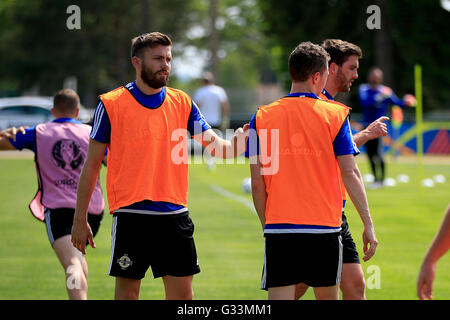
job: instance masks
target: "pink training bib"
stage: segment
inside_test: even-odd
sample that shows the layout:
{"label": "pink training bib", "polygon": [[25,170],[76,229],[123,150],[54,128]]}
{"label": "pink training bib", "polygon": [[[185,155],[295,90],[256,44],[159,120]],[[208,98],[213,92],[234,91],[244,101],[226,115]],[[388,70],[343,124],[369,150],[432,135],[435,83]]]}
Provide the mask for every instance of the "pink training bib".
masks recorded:
{"label": "pink training bib", "polygon": [[[30,209],[33,215],[38,219],[44,221],[44,208],[56,209],[57,208],[75,208],[77,196],[77,187],[82,168],[86,158],[89,141],[90,126],[82,124],[70,122],[52,122],[36,125],[36,153],[35,158],[39,187],[38,192],[30,204]],[[92,214],[101,214],[105,205],[99,180],[98,178],[89,206],[88,212]]]}

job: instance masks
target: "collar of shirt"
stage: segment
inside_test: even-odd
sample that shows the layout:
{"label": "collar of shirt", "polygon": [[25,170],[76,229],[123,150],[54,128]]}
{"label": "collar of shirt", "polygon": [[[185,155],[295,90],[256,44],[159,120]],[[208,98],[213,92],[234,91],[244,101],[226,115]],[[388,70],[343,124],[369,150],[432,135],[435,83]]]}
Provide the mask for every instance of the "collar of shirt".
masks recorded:
{"label": "collar of shirt", "polygon": [[59,118],[55,119],[51,122],[62,123],[68,122],[81,124],[82,122],[79,121],[73,118]]}
{"label": "collar of shirt", "polygon": [[129,83],[125,86],[137,101],[142,105],[148,108],[158,108],[163,102],[165,98],[166,92],[166,87],[163,87],[161,91],[158,93],[152,95],[148,95],[142,92],[137,86],[135,81],[131,82],[133,83]]}
{"label": "collar of shirt", "polygon": [[326,96],[329,100],[334,100],[334,99],[326,89],[323,89],[322,92],[322,94]]}
{"label": "collar of shirt", "polygon": [[312,93],[300,92],[296,93],[291,93],[285,96],[288,97],[307,97],[316,99],[320,99],[319,98],[316,94]]}

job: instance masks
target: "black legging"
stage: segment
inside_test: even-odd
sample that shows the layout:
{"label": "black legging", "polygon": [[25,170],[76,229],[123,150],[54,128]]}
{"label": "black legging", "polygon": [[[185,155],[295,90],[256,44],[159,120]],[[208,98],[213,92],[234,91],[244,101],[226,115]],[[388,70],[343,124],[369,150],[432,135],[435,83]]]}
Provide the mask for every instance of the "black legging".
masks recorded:
{"label": "black legging", "polygon": [[366,149],[370,162],[373,174],[376,182],[383,182],[385,177],[385,164],[383,158],[383,149],[382,138],[381,137],[368,141],[365,145]]}

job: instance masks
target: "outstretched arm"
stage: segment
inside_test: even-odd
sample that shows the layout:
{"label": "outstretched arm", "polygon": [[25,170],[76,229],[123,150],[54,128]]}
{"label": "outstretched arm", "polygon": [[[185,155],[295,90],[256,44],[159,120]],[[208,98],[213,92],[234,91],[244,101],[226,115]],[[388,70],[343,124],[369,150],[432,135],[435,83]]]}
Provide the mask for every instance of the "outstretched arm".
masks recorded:
{"label": "outstretched arm", "polygon": [[364,226],[363,238],[364,250],[364,255],[363,260],[368,261],[375,253],[378,242],[375,233],[373,224],[370,213],[366,194],[363,181],[359,170],[353,155],[345,155],[337,157],[338,162],[345,187],[355,207],[359,214]]}
{"label": "outstretched arm", "polygon": [[18,133],[25,134],[25,131],[27,127],[20,127],[18,128],[14,127],[10,127],[12,128],[5,129],[1,131],[0,132],[0,150],[16,150],[16,149],[11,143],[9,140],[10,139],[16,140],[16,136]]}
{"label": "outstretched arm", "polygon": [[440,228],[427,252],[423,261],[417,282],[417,291],[418,297],[422,300],[429,299],[433,299],[433,294],[432,287],[435,275],[437,261],[450,249],[450,205],[449,205]]}
{"label": "outstretched arm", "polygon": [[387,134],[387,127],[385,123],[383,122],[389,120],[389,118],[385,116],[379,118],[373,122],[365,129],[357,133],[353,136],[353,139],[359,149],[362,145],[363,145],[368,141],[377,138],[381,136],[386,136]]}
{"label": "outstretched arm", "polygon": [[245,152],[246,144],[246,139],[248,138],[248,134],[249,124],[247,123],[242,128],[238,128],[235,132],[231,140],[226,140],[220,137],[211,129],[209,129],[199,134],[193,136],[195,140],[199,142],[213,155],[217,157],[224,158],[233,158]]}
{"label": "outstretched arm", "polygon": [[89,144],[87,157],[79,179],[77,193],[77,200],[72,232],[72,242],[75,247],[84,254],[86,253],[85,247],[87,242],[95,249],[95,244],[93,240],[93,235],[90,227],[87,221],[88,209],[91,197],[95,187],[99,174],[102,162],[103,161],[107,145],[91,139]]}

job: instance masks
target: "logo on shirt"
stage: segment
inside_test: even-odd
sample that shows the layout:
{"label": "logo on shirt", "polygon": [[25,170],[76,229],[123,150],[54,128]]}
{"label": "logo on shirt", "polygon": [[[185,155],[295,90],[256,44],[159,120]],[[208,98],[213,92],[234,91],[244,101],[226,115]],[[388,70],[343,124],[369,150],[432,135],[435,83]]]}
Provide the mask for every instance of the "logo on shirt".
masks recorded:
{"label": "logo on shirt", "polygon": [[63,139],[58,141],[57,141],[53,147],[52,152],[53,158],[57,166],[63,169],[70,169],[74,170],[78,168],[83,162],[83,156],[80,145],[76,141],[68,139]]}

